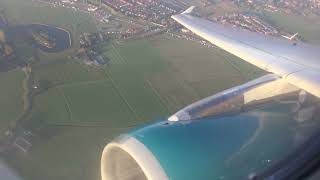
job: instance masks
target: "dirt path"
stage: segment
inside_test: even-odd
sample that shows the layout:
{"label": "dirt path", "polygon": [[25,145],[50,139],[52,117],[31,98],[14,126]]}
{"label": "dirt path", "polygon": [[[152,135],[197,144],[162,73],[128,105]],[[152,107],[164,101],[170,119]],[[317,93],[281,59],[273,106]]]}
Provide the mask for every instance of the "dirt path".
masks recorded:
{"label": "dirt path", "polygon": [[30,105],[29,96],[31,83],[30,81],[31,67],[23,67],[22,70],[25,74],[25,78],[22,83],[23,92],[22,96],[23,100],[23,112],[27,111],[27,110]]}

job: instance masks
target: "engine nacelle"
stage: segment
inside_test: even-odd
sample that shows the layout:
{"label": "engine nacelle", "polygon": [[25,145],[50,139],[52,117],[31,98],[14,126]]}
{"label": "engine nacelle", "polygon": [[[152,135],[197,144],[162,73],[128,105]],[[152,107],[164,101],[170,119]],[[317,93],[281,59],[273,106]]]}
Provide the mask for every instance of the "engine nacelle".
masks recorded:
{"label": "engine nacelle", "polygon": [[106,146],[103,152],[101,163],[102,180],[142,180],[146,179],[155,180],[163,180],[167,179],[180,180],[193,180],[197,179],[201,180],[222,179],[244,179],[253,173],[259,172],[270,166],[279,159],[283,159],[290,151],[300,144],[313,133],[317,126],[300,126],[300,123],[292,120],[292,116],[288,113],[292,107],[291,104],[264,105],[255,110],[218,117],[214,117],[195,121],[186,121],[170,122],[165,120],[154,123],[128,133],[117,138]]}

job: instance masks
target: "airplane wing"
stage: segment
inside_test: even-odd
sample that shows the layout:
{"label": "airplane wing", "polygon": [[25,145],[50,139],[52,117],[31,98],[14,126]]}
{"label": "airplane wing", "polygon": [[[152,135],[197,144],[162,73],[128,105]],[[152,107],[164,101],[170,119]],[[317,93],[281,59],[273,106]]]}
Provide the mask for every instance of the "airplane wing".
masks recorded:
{"label": "airplane wing", "polygon": [[226,26],[189,15],[194,7],[192,7],[180,14],[172,16],[173,19],[194,33],[207,40],[213,44],[264,70],[275,74],[284,79],[289,83],[298,87],[320,98],[320,48],[316,47],[300,42],[293,44],[292,41],[277,38]]}

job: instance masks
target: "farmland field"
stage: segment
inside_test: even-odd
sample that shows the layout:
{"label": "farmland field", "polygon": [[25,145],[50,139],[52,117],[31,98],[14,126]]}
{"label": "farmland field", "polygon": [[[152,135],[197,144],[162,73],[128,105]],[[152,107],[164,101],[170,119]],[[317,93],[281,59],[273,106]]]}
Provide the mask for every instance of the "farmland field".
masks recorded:
{"label": "farmland field", "polygon": [[41,5],[37,3],[27,0],[0,0],[0,7],[3,8],[5,13],[8,20],[11,25],[22,25],[35,23],[46,24],[59,27],[67,30],[71,32],[72,38],[72,48],[63,52],[55,54],[50,54],[42,52],[39,52],[41,61],[50,60],[65,56],[75,52],[79,47],[79,35],[84,32],[93,32],[97,30],[95,21],[92,17],[80,12],[72,11],[65,8],[59,7],[54,8],[42,3]]}
{"label": "farmland field", "polygon": [[309,43],[320,45],[320,38],[319,34],[320,28],[320,22],[319,17],[307,17],[295,15],[289,15],[278,13],[265,12],[263,15],[266,20],[277,27],[282,28],[288,32],[292,32],[293,34],[297,32],[302,36],[303,40],[307,41]]}
{"label": "farmland field", "polygon": [[22,71],[18,70],[8,72],[4,73],[0,73],[0,85],[1,83],[0,90],[1,94],[0,95],[0,125],[1,123],[0,130],[0,137],[4,136],[5,131],[14,126],[16,121],[22,113],[23,111],[23,92],[22,83],[24,78],[24,74]]}
{"label": "farmland field", "polygon": [[169,65],[165,72],[158,73],[151,77],[154,85],[164,99],[171,111],[175,111],[180,108],[195,101],[236,85],[255,78],[263,73],[262,71],[245,62],[218,49],[213,48],[209,49],[201,46],[194,42],[190,42],[183,40],[179,40],[162,37],[160,39],[151,43],[160,53],[164,60]]}
{"label": "farmland field", "polygon": [[[206,48],[195,42],[172,38],[165,35],[156,36],[148,39],[119,42],[115,41],[102,47],[104,51],[103,56],[107,56],[111,60],[109,66],[95,67],[90,67],[71,57],[79,46],[79,33],[96,31],[96,23],[94,19],[86,14],[70,11],[63,8],[53,8],[23,0],[0,0],[0,7],[5,7],[13,11],[5,11],[11,24],[44,23],[61,27],[72,32],[73,48],[62,53],[52,54],[39,52],[39,61],[32,65],[33,97],[31,109],[22,120],[24,127],[33,133],[31,141],[33,147],[26,153],[12,151],[2,158],[26,180],[96,180],[100,179],[100,158],[103,147],[116,136],[142,124],[168,116],[179,109],[195,101],[220,91],[256,78],[265,73],[249,64],[217,48]],[[23,112],[23,85],[24,72],[19,69],[10,72],[0,73],[1,92],[0,99],[0,115],[1,122],[0,134],[4,132]],[[268,20],[275,25],[301,32],[302,36],[314,43],[320,42],[317,35],[317,25],[310,27],[303,23],[297,26],[290,23],[282,23],[289,20],[279,15],[267,15]],[[22,46],[21,50],[26,56],[30,56],[29,49]],[[300,26],[307,26],[306,31],[299,30]],[[234,7],[230,7],[230,11],[234,11]]]}
{"label": "farmland field", "polygon": [[[123,43],[114,43],[106,48],[105,55],[110,57],[112,64],[106,67],[94,69],[81,64],[71,59],[60,59],[49,63],[36,65],[33,69],[33,76],[36,84],[40,85],[41,92],[35,96],[32,109],[24,122],[35,134],[34,145],[27,157],[18,152],[11,154],[7,160],[23,177],[31,180],[44,179],[60,179],[65,176],[67,180],[80,179],[97,179],[100,156],[103,146],[112,138],[130,129],[153,119],[167,116],[183,106],[220,90],[243,82],[254,77],[250,74],[241,74],[238,70],[245,69],[255,73],[256,69],[244,63],[235,61],[235,57],[228,56],[229,60],[225,59],[225,53],[218,50],[205,48],[193,42],[172,39],[165,36],[159,36],[154,38]],[[43,82],[49,87],[41,89]],[[34,173],[33,169],[42,169]],[[224,81],[225,77],[232,80]],[[240,65],[233,65],[229,63],[237,63]],[[53,150],[59,146],[58,150]]]}
{"label": "farmland field", "polygon": [[105,78],[104,72],[100,70],[97,70],[89,68],[84,68],[84,66],[78,62],[74,60],[66,59],[58,59],[51,63],[42,65],[35,65],[33,69],[34,73],[34,79],[38,82],[44,81],[48,81],[52,84],[59,84],[78,83],[91,81],[104,80]]}

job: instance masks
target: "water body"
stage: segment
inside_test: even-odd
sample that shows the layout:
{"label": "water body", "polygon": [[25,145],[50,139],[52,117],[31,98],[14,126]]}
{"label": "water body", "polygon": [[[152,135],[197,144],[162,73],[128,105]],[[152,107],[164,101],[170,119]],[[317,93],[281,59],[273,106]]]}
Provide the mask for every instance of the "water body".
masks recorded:
{"label": "water body", "polygon": [[71,42],[71,36],[69,32],[68,31],[61,28],[56,27],[43,24],[30,24],[32,25],[27,25],[27,28],[29,28],[33,31],[43,31],[48,32],[48,35],[55,38],[56,40],[55,42],[56,44],[53,48],[49,48],[45,46],[35,42],[35,46],[45,52],[51,53],[55,53],[63,51],[71,47],[72,43]]}
{"label": "water body", "polygon": [[22,178],[20,177],[11,169],[2,161],[0,159],[0,179],[7,180],[22,180]]}

